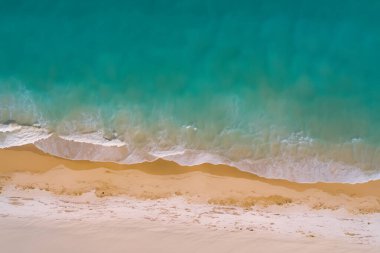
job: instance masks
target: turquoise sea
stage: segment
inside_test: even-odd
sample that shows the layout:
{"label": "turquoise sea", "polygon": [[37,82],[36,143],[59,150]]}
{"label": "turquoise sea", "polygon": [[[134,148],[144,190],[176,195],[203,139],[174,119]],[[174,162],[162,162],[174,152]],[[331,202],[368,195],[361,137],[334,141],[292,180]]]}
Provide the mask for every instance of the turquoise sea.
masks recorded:
{"label": "turquoise sea", "polygon": [[314,1],[288,0],[188,0],[93,1],[55,0],[2,0],[0,6],[0,148],[32,143],[46,152],[66,158],[134,163],[162,158],[187,165],[203,163],[226,164],[263,176],[305,182],[323,181],[360,182],[380,178],[380,1],[326,0]]}

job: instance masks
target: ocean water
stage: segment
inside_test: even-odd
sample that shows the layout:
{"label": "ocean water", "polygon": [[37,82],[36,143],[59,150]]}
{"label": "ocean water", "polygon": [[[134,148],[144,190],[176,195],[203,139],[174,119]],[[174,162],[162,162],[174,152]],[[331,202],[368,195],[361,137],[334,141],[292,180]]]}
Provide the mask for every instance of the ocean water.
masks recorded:
{"label": "ocean water", "polygon": [[187,165],[203,163],[226,164],[269,178],[281,178],[303,182],[361,182],[380,178],[380,73],[379,69],[380,49],[380,1],[340,1],[336,0],[306,1],[244,0],[228,1],[217,0],[117,1],[42,1],[4,1],[0,3],[0,144],[2,148],[32,143],[46,152],[67,158],[130,163],[149,161],[161,158]]}

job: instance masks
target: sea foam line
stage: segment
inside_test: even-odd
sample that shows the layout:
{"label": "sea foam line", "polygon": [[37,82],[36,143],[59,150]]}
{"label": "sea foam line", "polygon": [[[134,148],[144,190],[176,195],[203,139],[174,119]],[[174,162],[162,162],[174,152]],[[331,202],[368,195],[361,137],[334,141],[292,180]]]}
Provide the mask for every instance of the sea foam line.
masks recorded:
{"label": "sea foam line", "polygon": [[211,150],[204,150],[188,149],[180,145],[175,146],[165,150],[150,147],[146,149],[133,147],[133,144],[124,142],[118,139],[108,140],[104,138],[102,132],[79,134],[64,136],[49,132],[47,129],[31,126],[22,126],[14,124],[4,125],[0,125],[0,148],[8,148],[32,144],[42,151],[55,156],[73,160],[84,160],[104,162],[113,162],[123,164],[131,164],[154,161],[158,159],[162,159],[175,162],[183,166],[192,166],[207,163],[218,165],[228,165],[263,177],[281,179],[304,183],[323,182],[360,183],[380,179],[380,173],[365,174],[359,167],[331,160],[327,161],[322,160],[315,157],[309,157],[297,158],[287,154],[263,159],[244,159],[237,161],[233,161],[222,155]]}

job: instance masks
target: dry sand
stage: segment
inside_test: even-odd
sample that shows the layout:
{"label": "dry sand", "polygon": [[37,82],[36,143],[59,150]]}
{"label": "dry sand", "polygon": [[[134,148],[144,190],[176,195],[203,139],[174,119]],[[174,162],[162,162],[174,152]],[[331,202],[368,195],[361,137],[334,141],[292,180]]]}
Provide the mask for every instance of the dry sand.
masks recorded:
{"label": "dry sand", "polygon": [[66,252],[80,249],[81,252],[273,252],[288,252],[296,250],[303,252],[380,252],[380,181],[361,184],[330,184],[326,183],[302,184],[282,180],[264,179],[228,166],[204,164],[190,167],[180,166],[175,163],[161,160],[155,162],[132,165],[68,160],[44,154],[31,145],[17,148],[0,150],[0,245],[4,245],[6,252]]}
{"label": "dry sand", "polygon": [[0,197],[0,244],[3,252],[12,253],[35,252],[89,252],[93,253],[104,252],[276,252],[380,252],[380,237],[378,233],[380,226],[380,214],[354,215],[342,210],[312,210],[299,206],[258,208],[246,209],[238,207],[216,206],[190,203],[180,197],[158,200],[141,200],[124,197],[109,197],[99,198],[92,192],[77,196],[53,195],[47,192],[38,190],[21,190],[8,186],[4,190]]}

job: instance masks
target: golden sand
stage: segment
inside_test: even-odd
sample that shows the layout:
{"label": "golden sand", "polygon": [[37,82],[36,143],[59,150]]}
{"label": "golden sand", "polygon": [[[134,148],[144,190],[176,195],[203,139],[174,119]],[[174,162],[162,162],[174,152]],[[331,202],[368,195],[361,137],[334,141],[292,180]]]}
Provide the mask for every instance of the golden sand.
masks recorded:
{"label": "golden sand", "polygon": [[31,145],[16,148],[0,150],[0,185],[12,184],[22,189],[40,189],[50,191],[57,194],[78,195],[94,190],[98,197],[107,196],[124,195],[141,199],[156,199],[174,196],[182,196],[191,202],[248,207],[258,205],[262,206],[279,205],[305,205],[317,209],[334,209],[344,208],[354,213],[373,213],[380,212],[380,181],[357,184],[329,183],[314,183],[308,184],[291,182],[284,180],[262,178],[229,166],[205,164],[194,166],[181,166],[173,162],[162,160],[130,165],[124,165],[106,162],[76,161],[55,157],[44,153]]}

